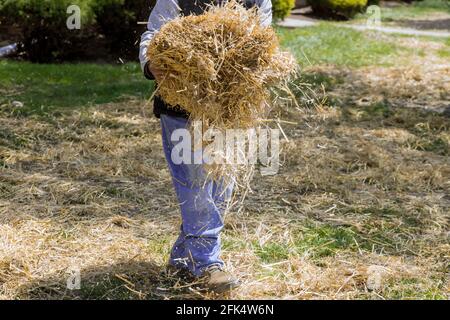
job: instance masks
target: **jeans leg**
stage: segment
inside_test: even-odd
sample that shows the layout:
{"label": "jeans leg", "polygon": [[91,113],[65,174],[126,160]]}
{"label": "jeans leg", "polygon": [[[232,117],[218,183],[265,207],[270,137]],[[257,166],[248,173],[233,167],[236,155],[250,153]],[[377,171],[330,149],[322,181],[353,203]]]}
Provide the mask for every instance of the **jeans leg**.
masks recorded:
{"label": "jeans leg", "polygon": [[174,164],[171,157],[171,152],[174,145],[170,140],[172,132],[177,129],[188,127],[188,120],[161,115],[162,137],[165,155],[169,166],[178,200],[180,204],[182,219],[182,224],[180,234],[171,252],[170,264],[180,267],[186,267],[195,275],[200,275],[205,267],[214,264],[223,265],[220,255],[220,233],[223,227],[223,218],[227,201],[231,194],[232,186],[223,187],[222,184],[207,180],[202,165],[190,164]]}

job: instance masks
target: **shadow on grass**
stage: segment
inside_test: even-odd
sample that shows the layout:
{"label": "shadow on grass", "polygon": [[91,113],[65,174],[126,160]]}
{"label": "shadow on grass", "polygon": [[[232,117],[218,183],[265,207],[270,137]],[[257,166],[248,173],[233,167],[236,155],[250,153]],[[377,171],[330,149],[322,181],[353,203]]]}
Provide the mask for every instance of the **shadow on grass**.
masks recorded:
{"label": "shadow on grass", "polygon": [[78,274],[67,270],[67,273],[60,274],[28,283],[20,287],[19,291],[22,299],[79,300],[126,300],[143,299],[147,300],[170,299],[198,299],[199,295],[194,294],[189,288],[189,284],[175,275],[169,274],[165,267],[152,262],[132,261],[114,264],[109,266],[101,266],[84,269],[79,270],[80,282],[79,289],[70,290],[68,287],[75,288],[70,284],[75,284],[73,275]]}

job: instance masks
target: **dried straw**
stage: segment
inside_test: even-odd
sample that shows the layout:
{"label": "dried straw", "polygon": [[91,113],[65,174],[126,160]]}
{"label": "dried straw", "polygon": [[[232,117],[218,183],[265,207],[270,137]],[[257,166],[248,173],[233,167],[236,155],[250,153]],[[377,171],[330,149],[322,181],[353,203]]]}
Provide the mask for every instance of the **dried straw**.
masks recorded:
{"label": "dried straw", "polygon": [[[164,72],[165,76],[159,85],[158,95],[171,105],[189,112],[191,121],[202,121],[204,130],[212,128],[221,130],[258,127],[269,112],[274,102],[270,88],[286,84],[297,69],[296,61],[291,54],[281,51],[276,34],[271,27],[265,27],[260,24],[261,18],[257,8],[248,10],[234,0],[220,6],[211,6],[204,15],[179,17],[165,24],[148,47],[148,58]],[[221,171],[220,176],[236,176],[236,166],[221,166],[209,171]]]}

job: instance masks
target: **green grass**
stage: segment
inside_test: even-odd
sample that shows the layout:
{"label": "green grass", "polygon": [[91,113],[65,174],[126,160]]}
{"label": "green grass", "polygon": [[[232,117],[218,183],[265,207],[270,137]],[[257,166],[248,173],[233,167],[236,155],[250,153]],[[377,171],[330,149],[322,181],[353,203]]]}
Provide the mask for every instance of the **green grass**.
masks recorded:
{"label": "green grass", "polygon": [[[292,241],[284,242],[273,240],[261,245],[256,240],[252,244],[254,253],[265,263],[274,263],[286,260],[296,255],[307,256],[319,264],[322,258],[335,256],[338,252],[376,252],[381,251],[394,255],[403,255],[415,244],[408,237],[408,235],[420,233],[424,222],[400,207],[367,207],[365,208],[349,208],[341,213],[345,216],[349,215],[366,216],[367,220],[364,225],[359,228],[349,225],[338,226],[324,223],[317,223],[311,220],[300,225],[291,225]],[[379,221],[384,221],[380,225]]]}
{"label": "green grass", "polygon": [[444,41],[445,47],[446,48],[439,49],[437,52],[438,56],[440,56],[442,58],[450,58],[450,38],[448,38]]}
{"label": "green grass", "polygon": [[399,52],[399,47],[391,43],[384,42],[373,39],[361,32],[346,28],[338,28],[329,23],[323,23],[317,26],[292,30],[279,27],[278,32],[282,45],[290,50],[297,58],[302,66],[325,64],[333,64],[337,66],[359,67],[370,65],[388,65],[388,61],[394,61],[393,57]]}
{"label": "green grass", "polygon": [[340,250],[349,250],[353,251],[357,249],[357,245],[354,239],[358,235],[349,227],[339,227],[328,225],[314,225],[311,223],[306,226],[305,225],[299,226],[293,230],[293,243],[282,243],[275,241],[270,241],[261,246],[255,242],[253,246],[255,254],[265,263],[272,263],[286,260],[293,255],[307,255],[317,261],[321,258],[333,255]]}
{"label": "green grass", "polygon": [[[430,14],[443,13],[450,13],[450,4],[447,3],[447,0],[426,0],[422,1],[415,1],[409,5],[405,4],[397,7],[388,8],[390,7],[381,7],[381,22],[393,22],[401,20],[418,19],[427,18]],[[365,20],[370,16],[367,14],[361,14],[356,16],[355,20]]]}
{"label": "green grass", "polygon": [[448,58],[446,59],[450,58],[450,50],[448,49],[439,49],[437,53],[439,57],[444,58]]}
{"label": "green grass", "polygon": [[285,260],[289,258],[290,254],[289,247],[288,245],[276,242],[270,242],[263,245],[255,244],[254,249],[255,254],[265,263],[271,263]]}
{"label": "green grass", "polygon": [[105,64],[61,64],[43,65],[11,61],[0,61],[0,92],[6,91],[6,95],[0,96],[0,104],[7,104],[15,100],[23,102],[25,106],[18,111],[22,114],[30,114],[34,113],[43,114],[47,112],[67,108],[75,108],[118,101],[123,98],[132,96],[142,98],[149,96],[152,82],[146,81],[143,77],[138,64],[128,64],[121,66],[117,66]]}
{"label": "green grass", "polygon": [[354,241],[355,233],[350,227],[339,227],[328,225],[319,225],[317,226],[312,226],[296,234],[295,239],[295,245],[297,252],[302,253],[300,254],[306,253],[315,259],[328,256],[333,256],[338,250],[352,250],[356,249],[356,242]]}
{"label": "green grass", "polygon": [[154,239],[150,239],[148,243],[148,250],[153,253],[155,253],[162,257],[162,260],[165,262],[169,260],[170,252],[172,249],[173,243],[174,243],[176,239],[175,239],[171,236],[164,236],[162,235]]}

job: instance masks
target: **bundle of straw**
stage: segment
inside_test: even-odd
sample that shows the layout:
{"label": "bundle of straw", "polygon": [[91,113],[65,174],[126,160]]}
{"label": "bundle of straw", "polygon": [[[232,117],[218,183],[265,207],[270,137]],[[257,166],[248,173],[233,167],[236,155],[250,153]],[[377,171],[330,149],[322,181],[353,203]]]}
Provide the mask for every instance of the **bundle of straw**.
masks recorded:
{"label": "bundle of straw", "polygon": [[[231,0],[220,6],[211,6],[203,15],[179,17],[165,24],[150,44],[148,50],[148,59],[166,75],[160,81],[157,93],[164,101],[172,106],[178,106],[189,113],[191,122],[202,121],[203,130],[213,129],[217,130],[258,128],[269,112],[274,100],[270,89],[286,84],[297,69],[296,61],[291,54],[281,51],[277,37],[273,28],[261,26],[261,16],[256,8],[248,10],[235,0]],[[224,151],[221,155],[224,165],[206,165],[207,173],[213,178],[233,180],[239,185],[248,183],[252,175],[252,165],[236,165],[226,159],[227,155]]]}
{"label": "bundle of straw", "polygon": [[277,37],[272,27],[263,27],[260,23],[261,18],[256,8],[248,10],[236,1],[232,0],[221,6],[211,6],[204,15],[180,17],[165,24],[148,47],[148,56],[152,63],[164,72],[165,76],[159,85],[158,95],[171,106],[178,106],[190,113],[191,120],[203,120],[203,127],[214,127],[218,129],[256,127],[261,119],[266,117],[272,104],[269,88],[285,82],[296,69],[295,59],[289,54],[280,50]]}

